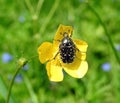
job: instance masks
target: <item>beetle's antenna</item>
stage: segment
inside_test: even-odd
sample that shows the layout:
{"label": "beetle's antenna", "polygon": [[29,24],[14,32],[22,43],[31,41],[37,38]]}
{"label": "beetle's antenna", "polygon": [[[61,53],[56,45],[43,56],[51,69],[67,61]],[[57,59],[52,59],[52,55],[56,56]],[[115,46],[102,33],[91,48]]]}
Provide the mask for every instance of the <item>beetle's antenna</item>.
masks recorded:
{"label": "beetle's antenna", "polygon": [[61,33],[60,31],[60,35],[63,35],[63,37],[67,37],[68,35],[68,33],[67,32]]}
{"label": "beetle's antenna", "polygon": [[57,40],[53,39],[54,41],[61,42],[61,40]]}

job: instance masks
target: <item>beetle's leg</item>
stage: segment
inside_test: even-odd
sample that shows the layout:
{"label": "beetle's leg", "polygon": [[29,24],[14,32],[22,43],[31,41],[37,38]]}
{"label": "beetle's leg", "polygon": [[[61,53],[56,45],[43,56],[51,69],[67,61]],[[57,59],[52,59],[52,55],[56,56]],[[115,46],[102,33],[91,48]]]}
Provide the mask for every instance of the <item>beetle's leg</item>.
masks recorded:
{"label": "beetle's leg", "polygon": [[81,53],[87,53],[85,52],[80,51],[76,46],[75,48],[76,50]]}
{"label": "beetle's leg", "polygon": [[83,60],[81,59],[80,59],[76,54],[75,57],[81,61]]}
{"label": "beetle's leg", "polygon": [[[87,52],[83,52],[81,51],[76,47],[75,47],[77,52],[81,54],[79,55],[82,55],[86,53]],[[76,54],[78,53],[75,53],[76,58],[77,58],[82,61],[82,58],[78,58],[80,57]]]}
{"label": "beetle's leg", "polygon": [[[71,38],[73,34],[73,31],[71,31],[70,36]],[[67,31],[70,32],[70,30]]]}
{"label": "beetle's leg", "polygon": [[58,51],[53,59],[57,59],[56,58],[59,53],[59,51]]}
{"label": "beetle's leg", "polygon": [[52,61],[54,59],[55,60],[59,53],[59,50],[54,57],[54,58],[51,59],[46,62],[48,62]]}

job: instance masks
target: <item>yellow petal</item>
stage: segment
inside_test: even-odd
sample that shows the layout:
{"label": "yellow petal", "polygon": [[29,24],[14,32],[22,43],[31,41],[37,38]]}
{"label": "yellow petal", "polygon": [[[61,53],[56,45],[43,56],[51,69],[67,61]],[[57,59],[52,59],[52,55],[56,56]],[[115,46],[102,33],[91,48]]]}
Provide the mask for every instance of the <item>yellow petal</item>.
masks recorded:
{"label": "yellow petal", "polygon": [[74,42],[77,48],[78,49],[79,49],[81,53],[83,52],[84,54],[87,50],[88,44],[84,41],[76,39],[75,38]]}
{"label": "yellow petal", "polygon": [[81,62],[82,61],[78,58],[75,58],[73,62],[71,63],[64,63],[61,61],[60,61],[63,68],[67,68],[72,70],[77,69],[78,69]]}
{"label": "yellow petal", "polygon": [[[85,61],[81,61],[81,62],[78,68],[77,69],[73,69],[67,68],[64,67],[64,70],[71,76],[75,78],[81,78],[87,73],[88,67],[88,63]],[[73,66],[74,66],[74,65],[73,64]]]}
{"label": "yellow petal", "polygon": [[63,80],[63,75],[62,68],[60,64],[59,60],[55,59],[55,61],[53,58],[53,60],[47,63],[46,67],[48,76],[50,80],[51,81],[58,82]]}
{"label": "yellow petal", "polygon": [[84,60],[86,59],[86,53],[83,53],[77,50],[76,51],[76,57],[83,61]]}
{"label": "yellow petal", "polygon": [[72,34],[73,30],[72,26],[67,26],[60,24],[57,31],[55,35],[53,44],[54,44],[58,47],[59,47],[60,41],[63,39],[65,31],[69,36]]}
{"label": "yellow petal", "polygon": [[48,42],[45,42],[43,43],[38,47],[39,59],[41,63],[44,63],[49,60],[53,58],[54,58],[54,57],[56,54],[57,50],[54,48],[53,47],[52,43]]}

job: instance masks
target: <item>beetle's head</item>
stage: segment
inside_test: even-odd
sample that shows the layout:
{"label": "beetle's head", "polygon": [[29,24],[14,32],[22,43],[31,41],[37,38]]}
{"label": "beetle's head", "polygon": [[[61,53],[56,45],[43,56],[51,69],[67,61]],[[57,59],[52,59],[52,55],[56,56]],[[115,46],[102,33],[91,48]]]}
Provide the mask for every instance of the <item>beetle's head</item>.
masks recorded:
{"label": "beetle's head", "polygon": [[63,35],[65,37],[69,37],[69,34],[66,32],[64,32]]}

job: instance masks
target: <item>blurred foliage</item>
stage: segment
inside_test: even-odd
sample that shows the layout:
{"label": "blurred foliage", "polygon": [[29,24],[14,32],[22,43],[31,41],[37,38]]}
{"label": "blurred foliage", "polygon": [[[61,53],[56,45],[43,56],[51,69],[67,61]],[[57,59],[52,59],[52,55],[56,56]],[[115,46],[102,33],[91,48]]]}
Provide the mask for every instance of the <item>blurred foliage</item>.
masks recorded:
{"label": "blurred foliage", "polygon": [[[88,7],[85,0],[32,0],[0,0],[0,58],[1,56],[0,65],[0,103],[5,103],[5,97],[4,95],[10,84],[11,78],[14,75],[16,66],[17,60],[22,57],[29,58],[37,54],[37,48],[42,42],[47,41],[52,41],[59,24],[70,25],[74,27],[73,38],[78,38],[86,41],[89,45],[87,55],[87,60],[89,64],[89,68],[88,72],[85,77],[81,79],[77,79],[73,78],[66,74],[63,82],[58,83],[50,82],[48,79],[45,67],[45,65],[39,62],[38,58],[31,60],[28,64],[28,69],[26,70],[22,69],[19,74],[22,74],[20,83],[16,80],[13,86],[12,90],[12,94],[13,100],[11,103],[67,103],[65,102],[72,103],[119,103],[120,99],[120,77],[119,73],[120,71],[120,67],[116,59],[106,36],[103,28],[100,24],[97,17],[94,14]],[[89,3],[95,10],[98,13],[105,24],[115,46],[120,44],[120,0],[89,0]],[[7,63],[3,63],[2,56],[6,52],[10,53],[14,59]],[[109,71],[104,71],[102,68],[102,64],[106,63],[107,61],[111,66]],[[43,2],[41,9],[36,13],[38,2]],[[118,53],[120,57],[120,50],[117,50]],[[28,4],[31,3],[31,6]]]}

